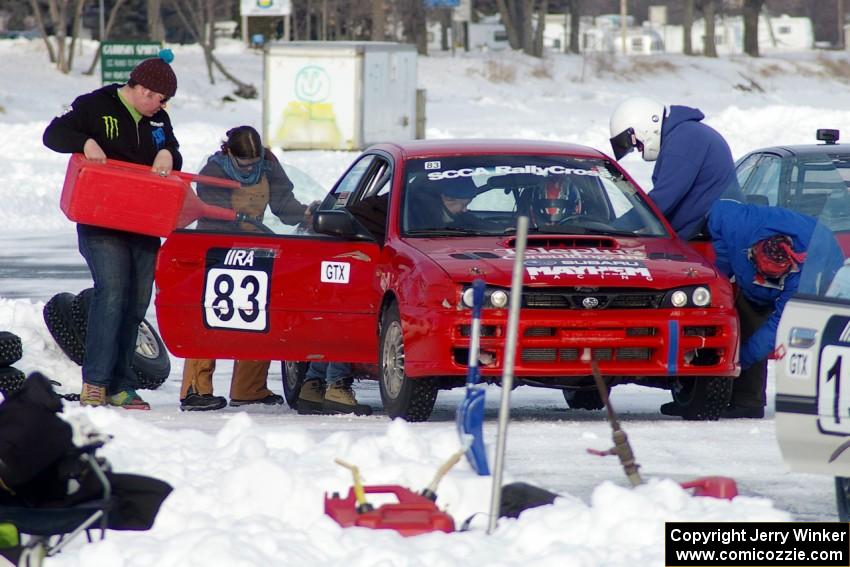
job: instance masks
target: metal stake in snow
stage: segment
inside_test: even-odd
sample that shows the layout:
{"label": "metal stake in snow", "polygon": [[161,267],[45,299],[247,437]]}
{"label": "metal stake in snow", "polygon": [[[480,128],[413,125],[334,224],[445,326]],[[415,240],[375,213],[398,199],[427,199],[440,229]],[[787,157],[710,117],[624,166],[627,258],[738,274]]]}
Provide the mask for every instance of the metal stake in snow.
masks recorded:
{"label": "metal stake in snow", "polygon": [[496,528],[501,499],[502,476],[504,463],[507,429],[510,407],[510,396],[513,385],[514,362],[517,343],[518,326],[523,284],[524,258],[528,229],[528,217],[520,216],[517,222],[517,233],[515,243],[515,256],[512,276],[511,291],[507,335],[501,384],[502,391],[500,408],[497,444],[493,474],[490,511],[488,529],[487,533],[491,534]]}

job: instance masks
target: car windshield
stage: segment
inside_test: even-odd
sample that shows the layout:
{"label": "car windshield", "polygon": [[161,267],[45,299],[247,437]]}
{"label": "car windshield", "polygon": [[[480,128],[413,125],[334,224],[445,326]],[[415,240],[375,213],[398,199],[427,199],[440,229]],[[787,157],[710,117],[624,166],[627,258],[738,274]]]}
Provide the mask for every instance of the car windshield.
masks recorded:
{"label": "car windshield", "polygon": [[402,231],[409,236],[453,236],[503,234],[515,231],[517,216],[526,214],[530,220],[530,232],[624,236],[668,236],[662,223],[647,205],[641,192],[608,160],[562,156],[484,155],[407,160],[405,175],[406,183],[402,216]]}
{"label": "car windshield", "polygon": [[790,172],[789,187],[786,206],[800,212],[814,216],[834,232],[850,231],[850,155],[822,153],[798,156],[793,162]]}

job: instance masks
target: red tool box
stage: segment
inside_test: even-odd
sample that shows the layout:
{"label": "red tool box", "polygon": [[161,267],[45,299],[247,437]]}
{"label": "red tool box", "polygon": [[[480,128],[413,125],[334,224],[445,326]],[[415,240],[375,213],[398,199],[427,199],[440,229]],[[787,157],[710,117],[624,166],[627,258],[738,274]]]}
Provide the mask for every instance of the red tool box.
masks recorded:
{"label": "red tool box", "polygon": [[69,161],[60,202],[62,211],[70,220],[80,223],[163,237],[179,228],[183,228],[199,218],[208,218],[232,221],[236,218],[235,210],[209,205],[198,198],[190,184],[196,181],[235,189],[241,186],[235,181],[174,171],[165,177],[151,172],[148,166],[108,159],[105,165],[87,160],[82,154],[73,154]]}
{"label": "red tool box", "polygon": [[338,494],[331,496],[325,496],[324,512],[343,527],[364,527],[374,529],[392,529],[404,536],[409,536],[438,531],[450,533],[455,531],[454,521],[451,516],[440,510],[432,500],[397,485],[362,486],[364,494],[392,494],[398,499],[398,503],[387,503],[375,508],[358,506],[354,487],[350,488],[346,498],[340,498]]}

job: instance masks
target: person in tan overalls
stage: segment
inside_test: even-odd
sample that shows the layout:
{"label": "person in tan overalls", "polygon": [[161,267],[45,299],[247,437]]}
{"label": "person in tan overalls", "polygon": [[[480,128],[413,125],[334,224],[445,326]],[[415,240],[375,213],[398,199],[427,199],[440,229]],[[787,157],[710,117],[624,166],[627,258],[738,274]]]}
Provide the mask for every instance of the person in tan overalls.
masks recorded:
{"label": "person in tan overalls", "polygon": [[[262,222],[266,206],[285,224],[296,225],[303,221],[309,222],[310,209],[294,197],[292,183],[271,151],[263,146],[259,133],[251,126],[239,126],[228,131],[220,150],[210,157],[200,174],[239,181],[242,187],[234,190],[199,183],[197,187],[198,196],[207,203],[233,209],[255,221]],[[270,361],[236,360],[234,364],[230,390],[230,406],[240,406],[250,404],[282,405],[284,398],[270,391],[266,384]],[[182,411],[200,411],[221,409],[228,404],[224,397],[213,395],[213,377],[216,361],[212,359],[186,359],[180,397]],[[200,219],[196,230],[227,231],[260,231],[252,222],[234,223],[223,221]]]}

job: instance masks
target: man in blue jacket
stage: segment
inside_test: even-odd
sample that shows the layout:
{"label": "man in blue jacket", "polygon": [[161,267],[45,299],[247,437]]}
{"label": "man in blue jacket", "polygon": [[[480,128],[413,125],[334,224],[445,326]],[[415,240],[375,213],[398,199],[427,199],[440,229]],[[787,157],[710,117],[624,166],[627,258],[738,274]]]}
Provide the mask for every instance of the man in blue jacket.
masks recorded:
{"label": "man in blue jacket", "polygon": [[739,292],[736,303],[741,321],[741,347],[740,354],[741,374],[734,382],[731,403],[721,416],[727,418],[762,418],[764,414],[767,358],[774,350],[777,328],[785,304],[796,292],[822,294],[828,287],[833,277],[844,261],[843,253],[831,232],[814,218],[782,208],[744,204],[729,200],[719,200],[710,208],[707,227],[717,256],[716,265],[720,271],[735,281]]}
{"label": "man in blue jacket", "polygon": [[673,105],[668,108],[658,101],[644,97],[632,97],[622,102],[615,110],[610,119],[611,143],[615,158],[619,160],[633,149],[639,149],[645,161],[656,161],[652,177],[653,188],[648,194],[681,238],[691,239],[702,231],[707,213],[712,204],[722,197],[744,201],[737,179],[731,152],[727,143],[717,131],[702,123],[705,114],[694,108]]}

